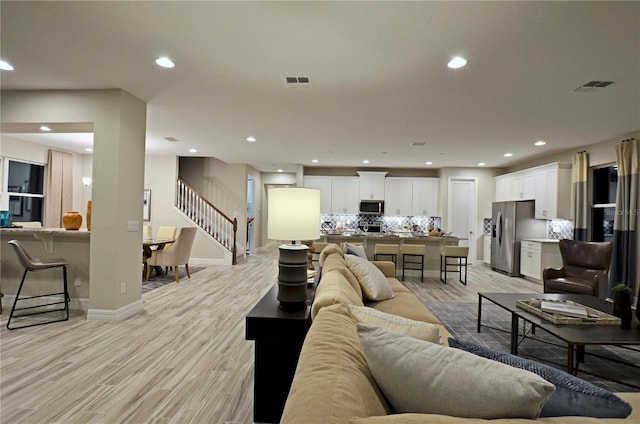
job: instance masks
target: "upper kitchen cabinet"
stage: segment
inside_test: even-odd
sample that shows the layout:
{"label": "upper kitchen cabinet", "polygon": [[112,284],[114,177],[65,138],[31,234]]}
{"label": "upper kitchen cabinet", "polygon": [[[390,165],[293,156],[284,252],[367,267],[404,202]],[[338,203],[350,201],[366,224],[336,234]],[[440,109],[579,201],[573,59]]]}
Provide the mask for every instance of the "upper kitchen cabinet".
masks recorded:
{"label": "upper kitchen cabinet", "polygon": [[526,171],[519,171],[519,172],[507,174],[495,177],[496,189],[496,201],[507,201],[530,200],[535,199],[536,189],[536,178],[534,173]]}
{"label": "upper kitchen cabinet", "polygon": [[536,193],[535,200],[535,219],[571,219],[571,173],[572,169],[571,164],[565,163],[553,163],[548,165],[535,168]]}
{"label": "upper kitchen cabinet", "polygon": [[304,176],[304,187],[308,188],[312,188],[319,189],[321,194],[321,214],[328,214],[332,213],[332,181],[331,177],[315,176]]}
{"label": "upper kitchen cabinet", "polygon": [[413,215],[412,209],[413,187],[413,178],[398,178],[392,177],[385,179],[385,215],[390,216],[409,216]]}
{"label": "upper kitchen cabinet", "polygon": [[412,190],[412,216],[439,216],[438,209],[439,211],[439,186],[439,178],[419,178],[413,179]]}
{"label": "upper kitchen cabinet", "polygon": [[359,190],[360,194],[359,198],[362,200],[385,200],[385,178],[386,172],[358,171],[359,177]]}
{"label": "upper kitchen cabinet", "polygon": [[333,177],[331,180],[331,213],[336,214],[358,214],[359,210],[359,196],[360,192],[359,179],[358,177]]}

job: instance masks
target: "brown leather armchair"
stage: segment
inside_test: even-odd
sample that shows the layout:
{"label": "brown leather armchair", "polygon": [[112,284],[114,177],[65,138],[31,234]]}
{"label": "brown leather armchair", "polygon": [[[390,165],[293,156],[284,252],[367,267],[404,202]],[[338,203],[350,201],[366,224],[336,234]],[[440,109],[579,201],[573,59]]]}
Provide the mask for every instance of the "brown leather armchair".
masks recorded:
{"label": "brown leather armchair", "polygon": [[544,293],[583,294],[591,295],[603,298],[607,297],[608,276],[613,246],[612,242],[590,242],[565,239],[559,241],[559,247],[564,265],[560,269],[548,268],[543,270]]}

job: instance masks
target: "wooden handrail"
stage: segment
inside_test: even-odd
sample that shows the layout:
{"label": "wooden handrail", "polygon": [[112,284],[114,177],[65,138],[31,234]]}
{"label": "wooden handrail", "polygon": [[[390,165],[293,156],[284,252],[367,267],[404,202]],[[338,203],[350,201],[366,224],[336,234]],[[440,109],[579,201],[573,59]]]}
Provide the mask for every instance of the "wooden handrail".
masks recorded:
{"label": "wooden handrail", "polygon": [[[232,264],[237,264],[237,218],[231,219],[200,194],[182,179],[178,177],[176,185],[176,192],[175,205],[197,225],[205,231],[232,253]],[[234,233],[231,241],[230,232]]]}

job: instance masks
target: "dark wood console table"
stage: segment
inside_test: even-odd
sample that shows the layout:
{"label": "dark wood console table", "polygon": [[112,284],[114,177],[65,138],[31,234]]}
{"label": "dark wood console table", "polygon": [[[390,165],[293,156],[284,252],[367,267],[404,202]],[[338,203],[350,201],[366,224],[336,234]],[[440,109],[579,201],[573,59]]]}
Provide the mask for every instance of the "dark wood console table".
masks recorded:
{"label": "dark wood console table", "polygon": [[295,371],[303,341],[311,324],[311,305],[315,292],[316,278],[314,283],[307,286],[307,301],[304,308],[298,311],[287,311],[281,308],[277,299],[277,285],[271,288],[246,317],[246,340],[255,340],[254,355],[255,362],[254,369],[254,399],[253,416],[254,422],[267,423],[279,423]]}

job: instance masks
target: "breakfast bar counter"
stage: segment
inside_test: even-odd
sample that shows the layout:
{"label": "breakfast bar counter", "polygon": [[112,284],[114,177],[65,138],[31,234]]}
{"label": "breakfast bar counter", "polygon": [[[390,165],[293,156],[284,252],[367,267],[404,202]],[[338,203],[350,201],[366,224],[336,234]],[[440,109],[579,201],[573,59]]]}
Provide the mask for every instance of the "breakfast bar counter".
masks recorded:
{"label": "breakfast bar counter", "polygon": [[[0,228],[0,253],[1,263],[0,276],[5,302],[9,302],[16,292],[24,270],[8,241],[16,239],[33,258],[64,258],[69,262],[68,271],[69,292],[71,300],[70,307],[74,309],[87,309],[89,300],[90,238],[91,233],[85,230],[70,231],[63,228],[10,228]],[[33,295],[32,290],[36,286],[41,293],[48,293],[59,291],[61,284],[61,271],[57,269],[47,269],[37,272],[29,273],[28,278],[31,283],[23,287],[22,295]],[[33,284],[34,280],[41,284]]]}
{"label": "breakfast bar counter", "polygon": [[425,261],[424,265],[425,275],[430,276],[438,276],[440,267],[440,253],[444,248],[445,245],[457,246],[462,239],[455,237],[421,236],[403,235],[368,233],[346,233],[342,234],[327,234],[321,235],[320,242],[340,244],[344,242],[363,245],[367,254],[369,260],[374,260],[374,250],[376,244],[398,244],[398,252],[397,269],[400,270],[402,266],[402,256],[400,252],[401,246],[405,244],[422,245],[425,247]]}

